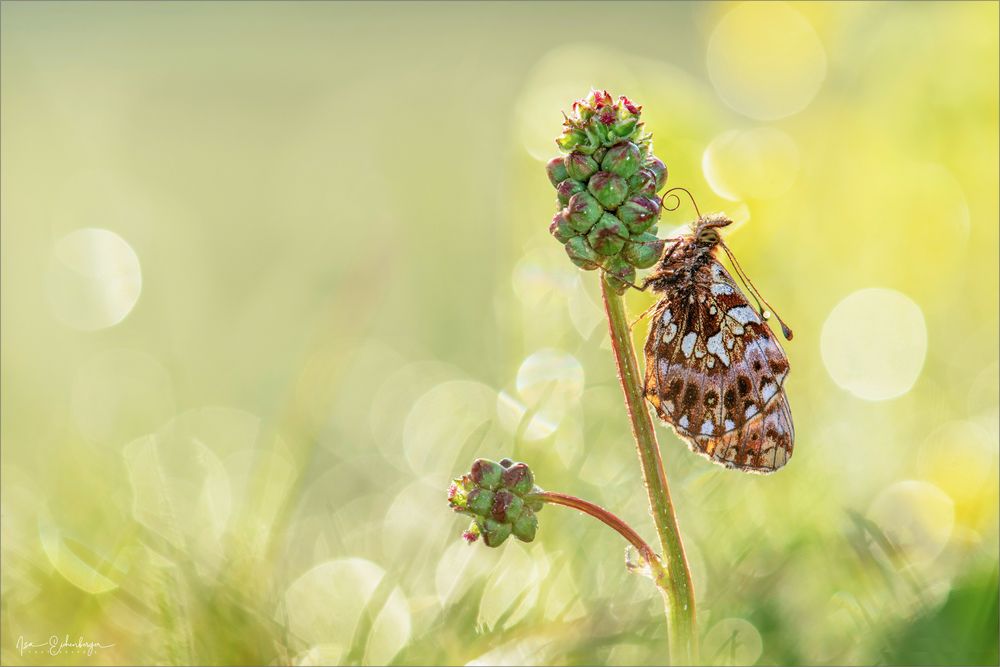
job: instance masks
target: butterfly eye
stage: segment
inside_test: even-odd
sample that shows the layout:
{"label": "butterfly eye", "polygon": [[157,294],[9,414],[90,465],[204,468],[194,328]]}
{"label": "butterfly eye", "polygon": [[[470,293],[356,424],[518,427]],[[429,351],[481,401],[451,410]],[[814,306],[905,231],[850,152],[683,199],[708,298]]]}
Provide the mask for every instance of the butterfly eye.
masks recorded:
{"label": "butterfly eye", "polygon": [[704,229],[698,236],[698,240],[703,243],[707,243],[712,244],[718,243],[720,237],[715,229]]}

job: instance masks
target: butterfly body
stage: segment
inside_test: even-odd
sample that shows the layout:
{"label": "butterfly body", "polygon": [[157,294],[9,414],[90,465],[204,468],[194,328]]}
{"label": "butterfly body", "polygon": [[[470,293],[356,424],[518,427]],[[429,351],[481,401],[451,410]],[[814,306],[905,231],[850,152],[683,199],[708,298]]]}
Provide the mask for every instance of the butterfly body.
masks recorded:
{"label": "butterfly body", "polygon": [[[694,451],[723,466],[756,473],[769,473],[784,465],[793,453],[794,431],[790,409],[783,385],[789,371],[788,359],[759,311],[754,309],[717,256],[721,241],[717,230],[732,222],[719,215],[700,219],[692,234],[679,237],[666,251],[658,267],[645,283],[662,296],[654,311],[645,350],[646,365],[645,394],[661,419],[670,424]],[[786,338],[792,334],[785,328]]]}

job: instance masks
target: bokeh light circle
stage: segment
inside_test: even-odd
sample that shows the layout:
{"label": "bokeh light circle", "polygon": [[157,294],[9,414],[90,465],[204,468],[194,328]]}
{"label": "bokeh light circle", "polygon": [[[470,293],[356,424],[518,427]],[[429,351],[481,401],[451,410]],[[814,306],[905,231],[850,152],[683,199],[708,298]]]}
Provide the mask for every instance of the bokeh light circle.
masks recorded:
{"label": "bokeh light circle", "polygon": [[761,127],[743,131],[731,130],[718,135],[705,149],[702,159],[702,167],[706,180],[714,191],[721,196],[732,201],[774,198],[784,193],[794,184],[799,168],[799,151],[791,137],[778,129]]}
{"label": "bokeh light circle", "polygon": [[[365,614],[376,614],[367,638],[364,664],[388,664],[410,639],[412,625],[408,601],[399,587],[394,587],[380,609],[368,609],[372,599],[386,574],[380,566],[363,558],[353,557],[328,560],[316,565],[298,577],[285,591],[288,629],[298,638],[323,647],[319,654],[302,656],[303,664],[310,664],[310,660],[331,660],[323,664],[335,664],[344,660],[342,654],[334,658],[338,650],[348,651],[347,640],[354,637],[359,623]],[[344,645],[330,643],[332,639],[345,638]]]}
{"label": "bokeh light circle", "polygon": [[53,246],[47,278],[48,298],[53,315],[64,324],[78,330],[94,331],[117,325],[131,312],[139,298],[142,282],[139,258],[130,245],[118,235],[106,229],[86,228],[74,231],[59,239]]}
{"label": "bokeh light circle", "polygon": [[707,66],[710,78],[719,96],[734,110],[759,120],[775,120],[799,112],[809,104],[817,93],[826,75],[827,62],[825,50],[812,25],[795,9],[783,3],[742,3],[731,10],[718,22],[710,37],[707,50]]}
{"label": "bokeh light circle", "polygon": [[518,393],[531,405],[547,399],[552,402],[564,405],[579,400],[583,393],[584,381],[584,372],[581,364],[574,356],[558,350],[543,349],[527,357],[518,370],[516,382]]}
{"label": "bokeh light circle", "polygon": [[584,386],[584,371],[579,361],[570,354],[555,349],[542,349],[530,355],[521,363],[516,378],[516,396],[506,391],[499,392],[497,399],[497,413],[500,423],[509,431],[528,441],[540,440],[554,434],[568,411],[580,401]]}
{"label": "bokeh light circle", "polygon": [[879,528],[894,548],[894,555],[901,559],[895,565],[900,566],[927,563],[937,557],[945,547],[954,525],[955,511],[953,500],[938,487],[930,483],[916,480],[906,480],[889,485],[870,505],[867,515]]}
{"label": "bokeh light circle", "polygon": [[903,395],[911,389],[921,372],[927,351],[927,331],[924,316],[919,306],[907,296],[895,290],[880,288],[866,288],[850,294],[833,308],[823,325],[820,344],[824,363],[829,374],[837,385],[860,398],[873,401],[889,399]]}

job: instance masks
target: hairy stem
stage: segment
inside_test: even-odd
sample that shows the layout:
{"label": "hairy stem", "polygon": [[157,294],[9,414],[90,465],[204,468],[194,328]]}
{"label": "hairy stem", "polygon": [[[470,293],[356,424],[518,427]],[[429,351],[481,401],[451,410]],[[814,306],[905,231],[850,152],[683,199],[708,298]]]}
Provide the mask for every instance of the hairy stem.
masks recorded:
{"label": "hairy stem", "polygon": [[533,496],[544,502],[572,508],[585,513],[601,521],[616,531],[637,549],[639,553],[650,565],[655,575],[665,577],[666,573],[662,566],[656,553],[638,534],[635,530],[619,517],[611,512],[595,504],[577,497],[556,492],[545,491]]}
{"label": "hairy stem", "polygon": [[668,575],[666,580],[657,580],[665,601],[671,665],[693,665],[697,659],[696,621],[695,604],[690,572],[687,563],[652,422],[646,406],[623,300],[602,276],[601,282],[603,296],[617,368],[642,468],[651,511],[656,527]]}

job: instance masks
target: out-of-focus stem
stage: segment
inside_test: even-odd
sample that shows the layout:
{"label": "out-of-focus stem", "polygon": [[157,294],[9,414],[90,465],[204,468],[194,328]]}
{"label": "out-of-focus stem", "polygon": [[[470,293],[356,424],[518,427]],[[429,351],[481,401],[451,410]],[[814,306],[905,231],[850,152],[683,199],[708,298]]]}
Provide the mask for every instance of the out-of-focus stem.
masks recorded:
{"label": "out-of-focus stem", "polygon": [[655,523],[668,576],[664,580],[656,579],[665,601],[669,643],[671,665],[692,665],[697,661],[696,612],[692,583],[652,422],[644,401],[644,395],[622,297],[607,282],[607,277],[602,275],[601,286],[617,368],[641,464],[651,512]]}

